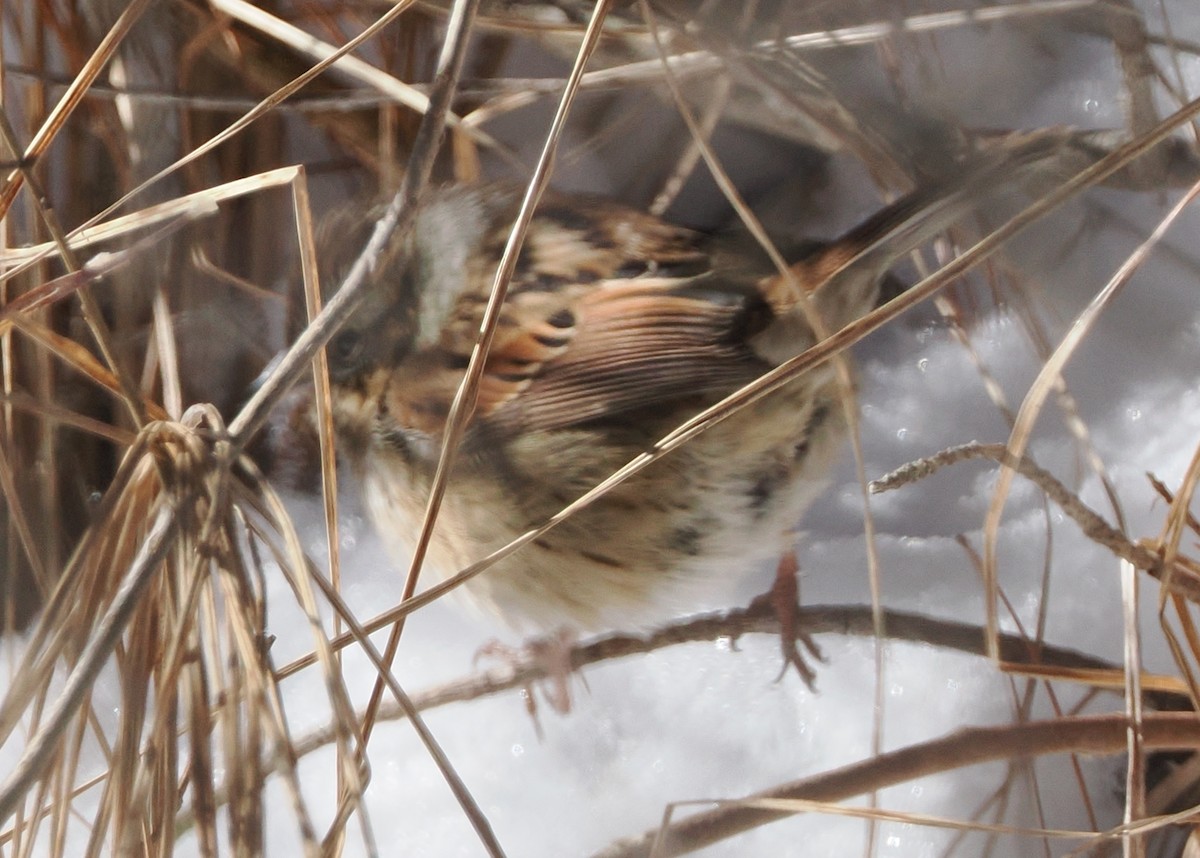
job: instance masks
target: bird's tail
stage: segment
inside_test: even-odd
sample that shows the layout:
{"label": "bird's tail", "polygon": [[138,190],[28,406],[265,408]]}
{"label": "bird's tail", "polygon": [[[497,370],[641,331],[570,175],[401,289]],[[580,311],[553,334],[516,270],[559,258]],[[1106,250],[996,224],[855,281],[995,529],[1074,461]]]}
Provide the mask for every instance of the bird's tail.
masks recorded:
{"label": "bird's tail", "polygon": [[791,266],[790,277],[775,275],[763,282],[762,291],[778,316],[796,311],[799,302],[797,287],[808,295],[828,332],[836,330],[873,308],[886,273],[901,257],[947,230],[971,213],[978,212],[1001,194],[1016,191],[1036,194],[1038,186],[1064,170],[1068,153],[1077,154],[1069,145],[1068,132],[1039,132],[1031,135],[1009,136],[965,164],[892,203],[830,243],[818,246]]}

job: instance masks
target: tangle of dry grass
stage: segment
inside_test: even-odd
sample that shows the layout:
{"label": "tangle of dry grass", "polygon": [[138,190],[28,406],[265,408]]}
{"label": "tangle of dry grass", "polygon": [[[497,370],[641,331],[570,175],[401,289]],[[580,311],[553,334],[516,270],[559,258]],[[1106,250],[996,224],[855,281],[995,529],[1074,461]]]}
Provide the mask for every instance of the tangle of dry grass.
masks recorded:
{"label": "tangle of dry grass", "polygon": [[[1200,582],[1191,505],[1200,472],[1200,446],[1181,484],[1169,491],[1159,535],[1128,534],[1119,500],[1063,375],[1104,310],[1195,194],[1199,160],[1180,130],[1194,124],[1200,101],[1186,91],[1178,58],[1197,47],[1169,32],[1149,33],[1136,5],[1070,0],[938,10],[898,19],[883,6],[799,8],[749,3],[732,16],[719,4],[482,4],[477,0],[346,7],[307,0],[273,12],[239,0],[61,4],[43,1],[3,6],[0,214],[6,227],[0,257],[0,553],[0,626],[11,642],[0,709],[0,747],[13,761],[0,775],[0,848],[8,854],[172,854],[185,831],[205,855],[263,853],[268,784],[279,784],[304,854],[340,854],[355,837],[369,854],[384,854],[365,808],[375,724],[401,716],[411,723],[489,855],[503,855],[500,839],[422,717],[423,710],[529,685],[545,675],[531,662],[414,695],[392,673],[405,619],[731,414],[826,361],[931,297],[970,349],[971,300],[953,286],[973,272],[1033,308],[1001,246],[1070,199],[1100,184],[1151,193],[1193,186],[1063,338],[1047,332],[1035,308],[1023,315],[1045,367],[1021,405],[1011,410],[978,353],[970,355],[1013,433],[1006,444],[952,448],[913,466],[887,486],[980,456],[1001,468],[976,561],[988,606],[983,628],[908,615],[885,606],[873,551],[872,605],[813,609],[804,615],[812,632],[903,640],[979,653],[1027,684],[1011,726],[957,733],[883,754],[879,714],[871,758],[684,818],[602,852],[606,855],[676,855],[796,812],[814,812],[908,779],[996,759],[1013,764],[995,808],[1018,780],[1017,758],[1040,753],[1130,753],[1125,823],[1083,834],[1145,856],[1154,830],[1191,821],[1197,773],[1158,788],[1144,782],[1142,762],[1157,748],[1195,750],[1200,637],[1193,620]],[[463,180],[509,171],[528,183],[475,353],[452,412],[422,540],[427,540],[523,233],[556,161],[606,144],[604,132],[642,108],[685,118],[629,180],[648,209],[666,211],[701,163],[735,203],[742,196],[713,139],[729,128],[856,161],[886,195],[935,179],[947,158],[1052,145],[1057,159],[1020,212],[938,246],[942,265],[920,256],[916,286],[684,424],[534,531],[418,594],[419,547],[400,601],[361,617],[341,597],[335,462],[323,346],[355,308],[363,280],[432,177]],[[897,45],[936,64],[940,38],[998,23],[1105,39],[1121,67],[1129,106],[1127,127],[1103,134],[1057,128],[995,133],[910,111],[907,120],[930,136],[869,119],[862,103],[821,69],[820,51],[868,50],[892,81],[898,113],[909,106]],[[1127,665],[1053,647],[1036,631],[1001,634],[1006,604],[995,550],[1009,487],[1016,474],[1031,480],[1091,538],[1125,563]],[[286,508],[261,470],[263,429],[286,412],[288,392],[310,372],[319,408],[317,452],[298,467],[322,475],[330,574],[309,558]],[[314,215],[362,179],[399,190],[338,291],[318,283]],[[691,619],[643,637],[613,635],[573,649],[574,667],[685,642],[775,630],[772,619],[753,609]],[[1087,508],[1073,491],[1026,455],[1046,402],[1058,402],[1085,464],[1105,488],[1112,515]],[[1162,626],[1179,675],[1142,674],[1136,616],[1141,573],[1154,577]],[[309,654],[276,664],[266,580],[282,575],[312,643]],[[293,730],[280,684],[299,673],[317,677],[328,726],[302,735]],[[1124,693],[1125,713],[1089,717],[1058,703],[1055,688],[1066,683]],[[1045,839],[1065,834],[1051,826],[1008,826],[897,815],[869,806],[863,816]],[[363,651],[378,675],[366,708],[358,711],[341,662],[347,646]],[[332,781],[315,790],[301,783],[299,761],[328,744],[336,749]],[[571,62],[569,73],[538,78],[505,76],[529,51]],[[514,136],[503,124],[554,102],[554,117],[535,141]],[[1043,691],[1059,717],[1029,721],[1034,691]],[[779,256],[748,206],[738,205],[748,231]],[[1160,119],[1156,100],[1166,91],[1178,108]],[[879,657],[875,709],[883,714],[883,657]],[[381,652],[368,636],[386,627],[391,636]],[[287,353],[256,381],[277,344]],[[848,372],[847,409],[857,414]]]}

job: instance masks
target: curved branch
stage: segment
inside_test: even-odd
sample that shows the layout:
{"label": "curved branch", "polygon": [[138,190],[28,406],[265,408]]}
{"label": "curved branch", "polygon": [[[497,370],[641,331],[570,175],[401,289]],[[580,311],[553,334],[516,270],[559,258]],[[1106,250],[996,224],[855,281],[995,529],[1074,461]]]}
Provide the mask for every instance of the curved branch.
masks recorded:
{"label": "curved branch", "polygon": [[[796,800],[834,802],[929,775],[992,761],[1059,753],[1113,754],[1124,751],[1129,724],[1123,714],[1059,719],[993,727],[968,728],[928,742],[920,743],[805,779],[793,781],[688,817],[664,828],[652,829],[631,840],[618,842],[595,854],[594,858],[669,858],[699,849],[742,832],[801,812],[753,805],[757,801]],[[1195,748],[1200,741],[1200,723],[1191,713],[1149,714],[1142,722],[1146,749]]]}

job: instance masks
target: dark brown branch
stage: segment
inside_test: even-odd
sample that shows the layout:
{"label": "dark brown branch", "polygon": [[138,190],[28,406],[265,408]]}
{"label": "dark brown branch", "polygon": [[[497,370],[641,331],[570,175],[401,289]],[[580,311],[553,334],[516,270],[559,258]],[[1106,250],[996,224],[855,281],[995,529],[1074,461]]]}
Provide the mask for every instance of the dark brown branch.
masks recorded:
{"label": "dark brown branch", "polygon": [[[1061,753],[1112,754],[1124,751],[1129,725],[1123,714],[1060,719],[995,727],[970,728],[815,776],[791,782],[691,816],[664,829],[650,830],[633,840],[618,842],[596,854],[592,858],[669,858],[690,852],[756,827],[801,812],[746,804],[758,800],[793,800],[835,802],[942,771],[955,770],[986,762]],[[1152,750],[1194,748],[1200,741],[1200,723],[1191,713],[1147,715],[1142,724],[1145,748]]]}
{"label": "dark brown branch", "polygon": [[[735,640],[746,634],[779,634],[778,621],[769,605],[765,601],[744,609],[701,615],[681,620],[644,635],[610,634],[578,644],[571,651],[571,667],[576,670],[601,662],[644,654],[675,645],[731,638]],[[412,695],[412,704],[420,711],[476,699],[526,687],[546,678],[546,668],[534,657],[525,657]],[[983,630],[980,626],[887,609],[884,613],[884,623],[889,640],[919,643],[982,656],[985,652]],[[1007,664],[1086,670],[1122,670],[1121,666],[1074,650],[1027,641],[1014,634],[1002,634],[999,653]],[[828,606],[801,608],[798,620],[808,633],[867,637],[875,634],[871,606]],[[1146,692],[1146,704],[1160,710],[1185,710],[1191,708],[1186,695],[1157,691]],[[323,729],[298,739],[295,746],[299,757],[334,741],[332,729]],[[393,720],[405,717],[397,705],[389,704],[380,709],[380,720]]]}

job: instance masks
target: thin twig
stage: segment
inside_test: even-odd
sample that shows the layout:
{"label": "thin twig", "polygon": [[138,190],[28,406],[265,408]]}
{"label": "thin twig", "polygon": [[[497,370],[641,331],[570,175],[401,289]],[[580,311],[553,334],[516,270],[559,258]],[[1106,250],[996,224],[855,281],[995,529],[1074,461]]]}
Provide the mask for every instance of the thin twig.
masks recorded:
{"label": "thin twig", "polygon": [[[688,617],[642,635],[615,633],[579,643],[571,648],[570,665],[575,670],[606,661],[642,655],[679,644],[734,639],[747,634],[779,635],[778,620],[765,601],[747,608]],[[1001,658],[1009,669],[1045,670],[1069,679],[1072,671],[1092,679],[1106,672],[1118,677],[1120,665],[1083,653],[1006,633],[1001,638]],[[546,664],[534,658],[520,659],[503,666],[413,696],[419,710],[491,695],[546,679]],[[983,630],[977,625],[884,609],[883,620],[888,640],[914,642],[983,656]],[[798,609],[798,623],[809,633],[867,637],[876,634],[870,607],[823,605]],[[1147,678],[1144,683],[1151,705],[1167,710],[1190,707],[1188,695]],[[280,668],[275,675],[281,681],[316,663],[314,655],[306,655]],[[347,634],[330,642],[336,650],[356,642],[356,635]],[[395,707],[381,709],[380,718],[400,717]],[[371,632],[363,625],[360,634]]]}
{"label": "thin twig", "polygon": [[[1157,554],[1140,544],[1133,542],[1080,500],[1076,494],[1027,456],[1015,456],[1006,445],[970,443],[949,448],[934,455],[913,461],[871,483],[871,492],[878,493],[892,490],[928,477],[940,469],[954,464],[983,458],[998,462],[1032,481],[1079,526],[1086,537],[1123,559],[1159,578],[1163,578],[1162,563]],[[1200,601],[1200,582],[1177,577],[1169,585],[1195,601]]]}

